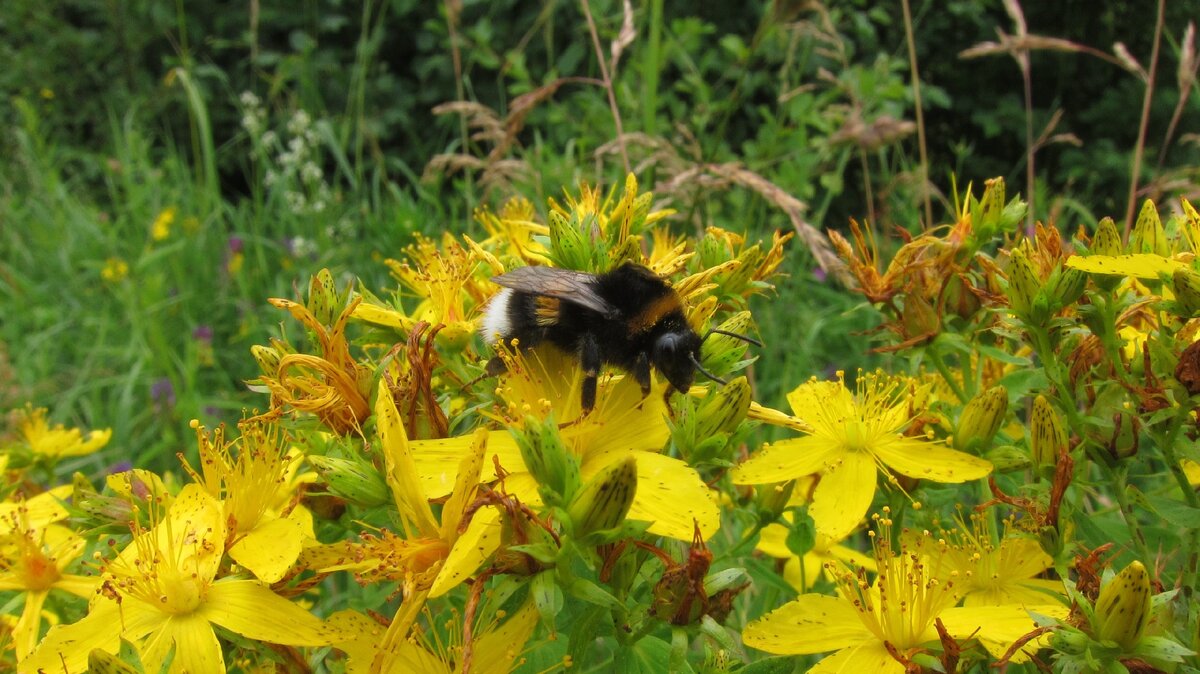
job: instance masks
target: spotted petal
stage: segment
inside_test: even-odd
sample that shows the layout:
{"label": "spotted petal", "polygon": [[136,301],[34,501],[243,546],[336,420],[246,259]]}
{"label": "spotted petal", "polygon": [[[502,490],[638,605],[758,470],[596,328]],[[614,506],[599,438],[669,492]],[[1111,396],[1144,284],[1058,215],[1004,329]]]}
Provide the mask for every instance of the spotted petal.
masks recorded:
{"label": "spotted petal", "polygon": [[759,650],[777,654],[810,654],[843,649],[874,638],[859,618],[852,605],[840,598],[816,594],[805,594],[744,627],[743,638],[745,644]]}
{"label": "spotted petal", "polygon": [[877,469],[870,455],[863,452],[846,452],[822,474],[815,490],[809,512],[819,532],[835,540],[840,540],[853,531],[866,514],[874,497],[877,477]]}
{"label": "spotted petal", "polygon": [[989,461],[935,443],[916,438],[898,437],[892,441],[878,444],[872,448],[880,460],[893,470],[909,477],[945,483],[959,483],[981,478],[991,473],[992,467]]}
{"label": "spotted petal", "polygon": [[759,484],[785,481],[818,472],[835,456],[844,450],[837,444],[816,436],[808,436],[788,439],[765,445],[751,458],[734,468],[731,474],[734,484]]}

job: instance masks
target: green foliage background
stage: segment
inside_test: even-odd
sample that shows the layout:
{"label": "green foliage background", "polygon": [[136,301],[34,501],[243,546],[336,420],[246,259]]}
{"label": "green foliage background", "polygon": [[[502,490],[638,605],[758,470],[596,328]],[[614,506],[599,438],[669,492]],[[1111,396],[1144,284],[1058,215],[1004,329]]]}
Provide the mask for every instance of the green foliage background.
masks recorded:
{"label": "green foliage background", "polygon": [[[437,104],[466,100],[503,118],[522,96],[561,79],[602,77],[582,4],[549,2],[324,2],[239,4],[10,0],[0,10],[0,126],[0,343],[5,353],[0,405],[50,405],[54,418],[117,433],[105,462],[129,459],[166,466],[190,446],[188,419],[232,420],[263,401],[241,384],[256,373],[248,346],[264,342],[280,318],[264,304],[324,265],[377,287],[387,272],[381,263],[420,233],[472,230],[471,210],[520,193],[544,211],[545,199],[582,180],[612,184],[624,175],[610,105],[603,87],[573,79],[535,102],[501,158],[514,168],[495,180],[477,171],[428,170],[436,155],[483,158],[496,147],[456,114],[435,114]],[[878,231],[919,231],[922,207],[915,133],[874,143],[848,122],[910,121],[915,115],[901,7],[868,2],[705,4],[653,0],[633,7],[633,38],[618,62],[613,89],[635,171],[650,190],[695,165],[738,162],[808,205],[805,218],[819,229],[843,227],[849,217],[874,219]],[[1025,115],[1020,70],[1008,55],[962,60],[961,50],[1016,30],[1002,2],[915,2],[912,16],[938,222],[948,220],[950,188],[999,174],[1023,188]],[[1080,53],[1031,52],[1034,135],[1061,109],[1055,133],[1072,133],[1082,144],[1050,143],[1037,154],[1034,215],[1086,225],[1123,211],[1141,110],[1142,81],[1111,63]],[[793,245],[779,301],[755,300],[767,343],[755,385],[763,403],[782,405],[782,393],[811,374],[869,364],[871,313],[817,273],[803,245]],[[1156,158],[1180,93],[1175,83],[1189,3],[1168,3],[1143,166],[1144,197],[1196,191],[1198,104],[1188,100],[1160,167]],[[1145,67],[1153,43],[1155,15],[1145,4],[1071,2],[1024,6],[1028,32],[1081,42],[1106,53],[1119,40]],[[283,194],[304,184],[264,185],[279,155],[243,126],[245,90],[262,100],[267,126],[287,140],[286,123],[300,110],[313,119],[309,152],[331,194],[322,212],[295,212]],[[717,225],[759,238],[792,225],[776,205],[744,187],[712,189],[685,181],[668,192],[682,230]],[[591,4],[605,60],[624,20],[620,3]],[[162,242],[150,237],[151,223],[167,207],[178,211],[171,236]],[[111,258],[128,262],[128,280],[105,284],[99,275]]]}

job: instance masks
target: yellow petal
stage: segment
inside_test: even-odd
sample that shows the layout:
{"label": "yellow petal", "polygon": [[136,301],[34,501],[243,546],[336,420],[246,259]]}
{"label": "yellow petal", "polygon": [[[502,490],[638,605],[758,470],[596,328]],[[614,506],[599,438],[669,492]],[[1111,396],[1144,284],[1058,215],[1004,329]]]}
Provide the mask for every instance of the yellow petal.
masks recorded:
{"label": "yellow petal", "polygon": [[910,477],[945,483],[959,483],[981,478],[989,474],[993,466],[986,460],[938,444],[915,438],[899,437],[887,443],[878,443],[873,449],[878,458],[889,467],[897,472]]}
{"label": "yellow petal", "polygon": [[226,578],[212,584],[205,602],[197,612],[207,620],[238,634],[256,640],[285,645],[302,646],[315,646],[332,644],[344,635],[297,605],[277,595],[258,581]]}
{"label": "yellow petal", "polygon": [[166,622],[140,649],[141,658],[147,672],[160,671],[162,665],[174,646],[174,656],[169,670],[169,674],[191,674],[197,672],[207,672],[220,673],[226,671],[221,646],[209,622],[196,614],[176,616]]}
{"label": "yellow petal", "polygon": [[394,328],[406,332],[411,330],[415,322],[407,316],[393,309],[364,302],[354,308],[351,314],[353,318],[377,325]]}
{"label": "yellow petal", "polygon": [[501,543],[502,527],[498,510],[494,507],[485,507],[475,512],[467,529],[455,542],[430,588],[430,598],[438,597],[463,582],[477,571],[487,558],[491,556]]}
{"label": "yellow petal", "polygon": [[[472,434],[450,438],[430,440],[413,440],[409,442],[413,460],[420,477],[425,494],[431,498],[439,498],[452,492],[460,463],[465,455],[470,451],[474,440]],[[488,482],[495,479],[495,462],[497,458],[504,469],[511,473],[525,473],[527,470],[515,441],[507,430],[489,432],[486,450],[480,475],[480,482]]]}
{"label": "yellow petal", "polygon": [[101,600],[94,605],[88,615],[74,624],[53,626],[30,656],[20,662],[18,670],[21,674],[36,674],[40,672],[75,674],[87,671],[89,653],[96,648],[115,654],[118,650],[121,636],[133,640],[138,640],[165,622],[164,614],[154,609],[146,610],[146,605],[140,601],[126,601],[120,608],[115,601]]}
{"label": "yellow petal", "polygon": [[801,558],[793,557],[785,562],[783,573],[783,577],[793,588],[802,593],[808,591],[824,573],[823,564],[823,559],[810,553]]}
{"label": "yellow petal", "polygon": [[528,600],[516,613],[497,628],[483,634],[475,643],[471,674],[510,674],[517,659],[523,652],[526,644],[538,622],[539,614],[533,602]]}
{"label": "yellow petal", "polygon": [[1185,472],[1186,477],[1191,485],[1196,486],[1200,485],[1200,463],[1198,463],[1189,459],[1183,459],[1181,463]]}
{"label": "yellow petal", "polygon": [[335,613],[327,620],[328,624],[344,634],[353,636],[349,640],[337,642],[336,647],[347,654],[346,674],[406,674],[412,672],[420,672],[424,674],[450,674],[441,659],[411,641],[401,641],[386,662],[381,662],[379,669],[372,666],[385,640],[386,628],[379,623],[356,611],[346,610]]}
{"label": "yellow petal", "polygon": [[[702,536],[707,541],[720,526],[720,513],[712,492],[694,469],[682,460],[650,452],[637,452],[638,487],[628,515],[629,519],[652,522],[649,533],[687,541],[693,540],[697,522]],[[595,461],[586,461],[581,467],[581,475],[584,483],[605,465]]]}
{"label": "yellow petal", "polygon": [[843,649],[874,638],[864,625],[851,605],[841,598],[815,594],[805,594],[746,626],[743,632],[743,640],[745,644],[759,650],[782,655],[797,654],[811,654]]}
{"label": "yellow petal", "polygon": [[786,559],[794,556],[787,546],[786,541],[789,531],[783,524],[773,523],[763,528],[756,549],[770,556],[782,559]]}
{"label": "yellow petal", "polygon": [[67,484],[46,491],[23,501],[7,501],[0,503],[0,536],[6,536],[12,534],[14,530],[13,525],[14,519],[13,514],[19,510],[24,510],[28,519],[28,524],[33,527],[40,527],[56,522],[64,520],[70,515],[61,502],[69,498],[73,490],[73,485]]}
{"label": "yellow petal", "polygon": [[459,526],[465,509],[475,501],[489,434],[486,429],[480,428],[473,434],[471,448],[460,461],[453,491],[443,507],[441,518],[441,538],[451,543],[457,538]]}
{"label": "yellow petal", "polygon": [[25,593],[25,604],[20,617],[12,630],[12,640],[15,648],[18,661],[28,656],[34,649],[37,643],[41,626],[41,611],[48,593],[44,591],[30,591]]}
{"label": "yellow petal", "polygon": [[375,407],[376,423],[376,432],[382,446],[386,469],[386,478],[406,528],[413,527],[408,536],[420,535],[431,537],[437,537],[438,525],[429,506],[426,493],[422,488],[418,470],[412,457],[404,425],[386,382],[380,380]]}
{"label": "yellow petal", "polygon": [[808,433],[813,430],[809,424],[796,417],[775,409],[763,406],[752,400],[747,415],[747,419],[761,421],[768,424],[792,429],[799,432]]}
{"label": "yellow petal", "polygon": [[1086,257],[1075,255],[1065,261],[1065,267],[1079,269],[1085,272],[1109,275],[1130,276],[1143,279],[1157,279],[1161,275],[1172,276],[1176,269],[1186,269],[1187,265],[1173,259],[1146,253],[1111,256],[1091,255]]}
{"label": "yellow petal", "polygon": [[304,522],[298,517],[294,519],[289,517],[270,520],[256,528],[238,540],[229,550],[230,556],[239,564],[249,570],[259,579],[267,583],[274,583],[281,579],[295,562],[301,551],[305,537]]}
{"label": "yellow petal", "polygon": [[100,576],[87,576],[71,574],[65,574],[53,585],[54,589],[58,589],[86,599],[92,597],[101,581]]}
{"label": "yellow petal", "polygon": [[881,641],[873,640],[840,651],[823,659],[808,671],[808,674],[857,674],[869,672],[873,674],[903,674],[906,668],[890,655]]}
{"label": "yellow petal", "polygon": [[838,462],[831,465],[822,475],[815,490],[809,512],[819,532],[835,540],[841,540],[855,529],[867,513],[875,494],[877,469],[870,455],[862,452],[852,451],[843,454]]}
{"label": "yellow petal", "polygon": [[[957,639],[965,639],[973,635],[993,657],[1001,657],[1016,640],[1034,630],[1037,626],[1029,612],[1060,619],[1067,619],[1070,610],[1060,605],[1038,605],[1025,608],[1018,606],[964,607],[948,609],[939,614],[949,634]],[[1042,639],[1035,640],[1026,645],[1010,660],[1015,663],[1024,662],[1043,645],[1050,635],[1043,635]]]}
{"label": "yellow petal", "polygon": [[838,453],[844,451],[836,444],[814,436],[807,436],[783,440],[764,445],[750,458],[733,469],[730,476],[735,484],[758,484],[785,481],[818,472]]}

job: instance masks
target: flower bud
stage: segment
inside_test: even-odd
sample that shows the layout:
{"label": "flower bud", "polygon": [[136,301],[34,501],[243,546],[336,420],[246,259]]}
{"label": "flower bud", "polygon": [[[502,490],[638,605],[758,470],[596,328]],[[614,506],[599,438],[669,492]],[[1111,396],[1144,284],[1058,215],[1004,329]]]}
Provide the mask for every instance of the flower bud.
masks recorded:
{"label": "flower bud", "polygon": [[[712,333],[703,343],[701,349],[701,361],[708,370],[720,377],[734,370],[745,357],[748,346],[747,342],[741,339],[718,333]],[[749,311],[741,311],[731,316],[719,325],[717,329],[738,334],[747,334],[754,325]]]}
{"label": "flower bud", "polygon": [[979,452],[990,444],[1006,415],[1008,404],[1008,395],[1005,386],[997,385],[979,394],[969,401],[962,412],[954,437],[954,447],[962,451],[974,450]]}
{"label": "flower bud", "polygon": [[984,222],[997,222],[1005,206],[1006,196],[1006,184],[1003,176],[985,180],[985,188],[981,203],[983,218]]}
{"label": "flower bud", "polygon": [[728,383],[715,389],[702,401],[698,409],[697,438],[702,439],[721,433],[728,433],[734,430],[746,416],[751,402],[751,392],[747,377],[739,376]]}
{"label": "flower bud", "polygon": [[993,465],[993,472],[998,473],[1006,473],[1026,469],[1030,464],[1030,459],[1028,453],[1017,447],[1010,445],[1002,445],[994,448],[984,453],[983,458]]}
{"label": "flower bud", "polygon": [[552,257],[559,267],[570,269],[591,269],[592,247],[586,234],[563,214],[552,210],[549,214],[549,225]]}
{"label": "flower bud", "polygon": [[1111,217],[1105,217],[1098,223],[1096,232],[1093,237],[1089,253],[1095,255],[1115,256],[1124,253],[1124,246],[1121,240],[1121,235],[1115,223]]}
{"label": "flower bud", "polygon": [[1181,198],[1181,204],[1185,220],[1184,228],[1194,253],[1200,248],[1200,212],[1185,198]]}
{"label": "flower bud", "polygon": [[1101,589],[1095,605],[1094,635],[1097,640],[1116,642],[1126,652],[1132,651],[1140,640],[1146,625],[1149,621],[1152,603],[1150,578],[1143,564],[1135,559]]}
{"label": "flower bud", "polygon": [[1200,275],[1188,268],[1177,268],[1172,275],[1172,288],[1176,298],[1176,305],[1180,316],[1184,318],[1190,318],[1200,311]]}
{"label": "flower bud", "polygon": [[1053,301],[1055,310],[1069,306],[1074,303],[1081,297],[1087,286],[1088,274],[1079,269],[1062,267],[1057,272],[1049,286],[1049,296]]}
{"label": "flower bud", "polygon": [[1014,248],[1010,254],[1010,262],[1008,268],[1008,289],[1007,294],[1013,311],[1023,318],[1029,318],[1033,309],[1034,300],[1038,293],[1040,286],[1040,282],[1024,250],[1020,248]]}
{"label": "flower bud", "polygon": [[374,507],[388,502],[391,497],[388,485],[383,477],[375,467],[363,459],[357,458],[344,458],[315,455],[310,455],[306,458],[317,470],[330,493],[347,501],[365,507]]}
{"label": "flower bud", "polygon": [[271,347],[260,345],[252,345],[251,352],[261,371],[265,375],[269,377],[274,377],[278,376],[280,362],[282,357],[277,350]]}
{"label": "flower bud", "polygon": [[1143,204],[1135,224],[1129,236],[1133,253],[1149,253],[1165,257],[1170,255],[1170,246],[1158,212],[1153,202],[1147,198]]}
{"label": "flower bud", "polygon": [[1031,454],[1035,465],[1039,467],[1054,466],[1058,457],[1067,446],[1068,439],[1059,415],[1045,396],[1039,394],[1034,401],[1031,413]]}
{"label": "flower bud", "polygon": [[537,482],[540,495],[548,506],[565,505],[579,488],[580,479],[577,460],[567,452],[552,416],[543,423],[531,415],[525,418],[523,431],[512,431],[527,468]]}
{"label": "flower bud", "polygon": [[936,335],[940,329],[940,317],[932,305],[924,298],[917,294],[909,293],[904,296],[904,304],[901,321],[906,338],[911,338]]}
{"label": "flower bud", "polygon": [[323,325],[332,325],[336,320],[342,308],[340,300],[332,274],[327,268],[323,268],[311,278],[307,307],[316,319]]}
{"label": "flower bud", "polygon": [[608,530],[620,525],[626,517],[633,502],[637,487],[637,470],[636,459],[631,455],[611,463],[600,470],[580,489],[571,502],[568,511],[575,535],[581,537],[593,532]]}
{"label": "flower bud", "polygon": [[946,280],[943,291],[944,305],[946,309],[964,319],[970,319],[982,306],[981,300],[970,290],[969,281],[964,280],[964,276],[960,274],[953,274]]}

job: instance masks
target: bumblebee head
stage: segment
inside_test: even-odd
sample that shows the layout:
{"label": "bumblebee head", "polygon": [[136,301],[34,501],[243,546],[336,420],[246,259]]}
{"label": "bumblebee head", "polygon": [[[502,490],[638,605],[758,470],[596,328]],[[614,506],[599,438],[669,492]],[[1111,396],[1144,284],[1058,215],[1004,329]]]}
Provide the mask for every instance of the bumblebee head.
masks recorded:
{"label": "bumblebee head", "polygon": [[689,329],[665,332],[655,340],[651,357],[651,362],[658,371],[662,373],[676,390],[686,393],[692,384],[699,361],[702,340],[697,334]]}

